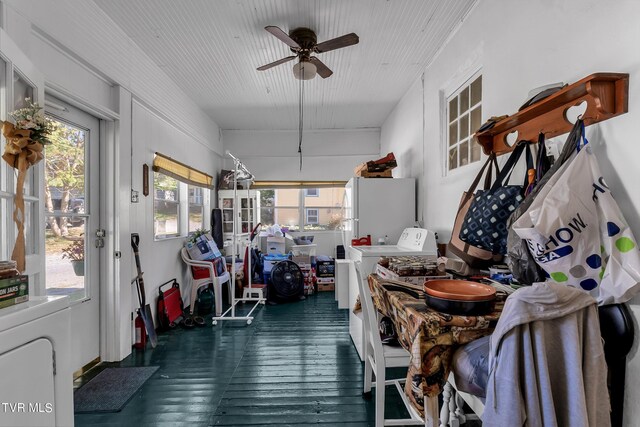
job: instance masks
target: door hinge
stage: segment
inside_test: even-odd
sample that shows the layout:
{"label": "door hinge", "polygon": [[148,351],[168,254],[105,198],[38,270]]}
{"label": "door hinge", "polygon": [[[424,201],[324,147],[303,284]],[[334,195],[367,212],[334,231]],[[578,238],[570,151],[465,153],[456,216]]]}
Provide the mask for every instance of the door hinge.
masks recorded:
{"label": "door hinge", "polygon": [[103,229],[97,229],[95,235],[96,235],[95,246],[97,248],[103,248],[104,246],[104,238],[106,234],[105,230]]}
{"label": "door hinge", "polygon": [[54,377],[55,376],[57,372],[56,371],[56,363],[55,350],[52,350],[53,373]]}

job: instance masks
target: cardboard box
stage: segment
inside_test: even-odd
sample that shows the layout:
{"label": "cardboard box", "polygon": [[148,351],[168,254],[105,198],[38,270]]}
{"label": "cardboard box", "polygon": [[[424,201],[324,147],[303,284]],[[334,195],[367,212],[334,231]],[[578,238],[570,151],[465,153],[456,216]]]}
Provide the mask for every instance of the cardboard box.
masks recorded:
{"label": "cardboard box", "polygon": [[367,163],[363,163],[359,165],[354,169],[354,174],[356,177],[375,178],[385,177],[386,178],[392,178],[392,168],[387,169],[383,171],[369,171],[368,168]]}
{"label": "cardboard box", "polygon": [[28,292],[29,292],[28,277],[27,275],[21,275],[10,278],[0,279],[0,308],[8,307],[14,305],[28,301],[29,297]]}
{"label": "cardboard box", "polygon": [[400,276],[394,272],[384,267],[377,263],[376,268],[376,274],[384,279],[393,280],[403,281],[409,283],[417,285],[422,286],[426,280],[443,279],[451,279],[452,277],[450,274],[446,273],[440,276]]}
{"label": "cardboard box", "polygon": [[317,288],[318,286],[318,292],[324,292],[331,291],[335,291],[335,284],[322,284],[318,283]]}

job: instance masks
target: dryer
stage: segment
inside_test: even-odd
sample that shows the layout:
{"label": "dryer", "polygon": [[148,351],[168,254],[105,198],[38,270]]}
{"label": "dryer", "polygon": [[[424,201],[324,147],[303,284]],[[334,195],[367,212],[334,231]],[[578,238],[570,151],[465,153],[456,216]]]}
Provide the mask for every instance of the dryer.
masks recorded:
{"label": "dryer", "polygon": [[70,314],[68,297],[64,296],[54,297],[31,297],[29,301],[0,310],[0,426],[74,426],[72,370],[70,364]]}
{"label": "dryer", "polygon": [[[437,246],[435,232],[420,228],[404,228],[396,245],[349,246],[349,258],[355,262],[360,261],[363,274],[367,275],[375,272],[375,266],[381,256],[423,256],[430,257],[437,261]],[[352,312],[359,294],[354,264],[350,263],[349,271],[349,330],[351,338],[361,360],[363,360],[363,336],[364,332],[361,311],[356,314]]]}

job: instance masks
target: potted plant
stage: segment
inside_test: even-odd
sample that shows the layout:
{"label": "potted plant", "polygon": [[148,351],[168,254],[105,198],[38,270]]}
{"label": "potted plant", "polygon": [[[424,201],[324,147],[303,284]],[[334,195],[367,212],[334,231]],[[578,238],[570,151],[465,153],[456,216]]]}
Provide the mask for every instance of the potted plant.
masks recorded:
{"label": "potted plant", "polygon": [[74,269],[74,273],[78,276],[84,276],[84,238],[73,241],[70,245],[63,249],[63,258],[69,259]]}

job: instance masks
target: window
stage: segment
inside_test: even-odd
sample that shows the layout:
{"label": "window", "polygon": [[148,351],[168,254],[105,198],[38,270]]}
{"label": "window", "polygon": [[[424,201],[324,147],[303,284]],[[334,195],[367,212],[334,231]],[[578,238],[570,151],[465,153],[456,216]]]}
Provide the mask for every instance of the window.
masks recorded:
{"label": "window", "polygon": [[209,219],[208,211],[212,177],[191,167],[159,153],[155,153],[153,165],[154,177],[154,238],[163,239],[174,237],[184,237],[198,229],[204,229]]}
{"label": "window", "polygon": [[305,224],[310,225],[317,225],[318,223],[319,214],[318,209],[314,208],[307,208],[306,211],[306,220]]}
{"label": "window", "polygon": [[154,172],[154,234],[156,238],[162,238],[179,236],[180,204],[180,186],[178,180],[158,172]]}
{"label": "window", "polygon": [[473,134],[481,125],[482,75],[475,75],[460,88],[447,98],[447,131],[446,144],[447,160],[445,170],[450,171],[460,167],[480,160],[481,154],[481,146],[474,141]]}
{"label": "window", "polygon": [[203,188],[189,185],[188,188],[188,230],[189,234],[193,232],[197,229],[204,229],[204,206],[205,202],[204,197],[205,190]]}
{"label": "window", "polygon": [[306,231],[313,230],[317,231],[330,230],[336,230],[341,226],[343,217],[342,204],[344,193],[344,187],[327,187],[309,189],[289,188],[263,189],[259,190],[260,204],[260,222],[265,226],[276,224],[287,228],[291,231]]}

